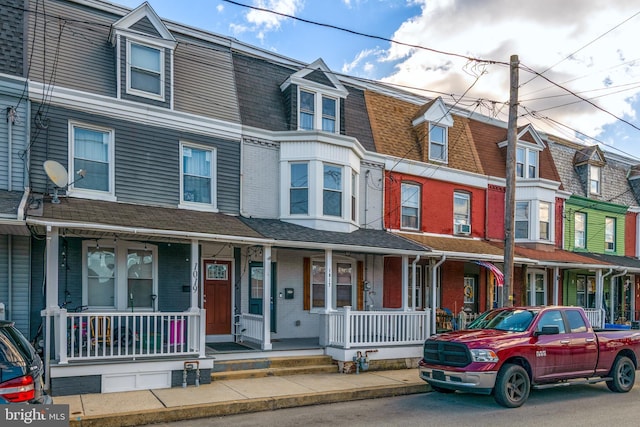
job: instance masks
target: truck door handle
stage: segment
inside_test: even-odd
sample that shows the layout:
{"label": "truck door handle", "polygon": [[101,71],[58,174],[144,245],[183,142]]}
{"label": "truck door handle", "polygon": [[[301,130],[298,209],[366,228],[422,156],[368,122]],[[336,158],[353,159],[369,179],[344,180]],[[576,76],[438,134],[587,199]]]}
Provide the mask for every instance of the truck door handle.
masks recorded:
{"label": "truck door handle", "polygon": [[561,340],[560,343],[564,345],[570,344],[570,340]]}
{"label": "truck door handle", "polygon": [[588,343],[591,343],[595,341],[595,339],[593,338],[587,338],[584,340]]}

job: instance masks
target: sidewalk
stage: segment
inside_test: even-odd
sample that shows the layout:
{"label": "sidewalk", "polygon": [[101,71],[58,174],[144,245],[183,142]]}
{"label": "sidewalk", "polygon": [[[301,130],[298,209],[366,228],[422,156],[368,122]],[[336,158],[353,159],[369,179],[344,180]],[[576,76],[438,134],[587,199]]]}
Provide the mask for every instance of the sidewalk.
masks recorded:
{"label": "sidewalk", "polygon": [[69,404],[70,426],[75,427],[100,427],[133,426],[198,418],[262,411],[317,404],[421,393],[428,391],[428,385],[419,378],[417,369],[366,372],[357,374],[342,374],[338,373],[297,375],[217,381],[197,387],[190,385],[186,388],[176,388],[100,394],[90,394],[54,397],[54,404]]}

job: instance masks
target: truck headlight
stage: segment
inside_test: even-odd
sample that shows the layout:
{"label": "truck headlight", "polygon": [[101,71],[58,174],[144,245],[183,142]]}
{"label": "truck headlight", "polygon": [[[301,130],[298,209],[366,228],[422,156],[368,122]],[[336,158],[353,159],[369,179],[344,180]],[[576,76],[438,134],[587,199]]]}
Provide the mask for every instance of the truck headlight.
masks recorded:
{"label": "truck headlight", "polygon": [[472,358],[473,362],[488,362],[495,363],[499,361],[497,354],[493,350],[485,349],[472,349],[470,351]]}

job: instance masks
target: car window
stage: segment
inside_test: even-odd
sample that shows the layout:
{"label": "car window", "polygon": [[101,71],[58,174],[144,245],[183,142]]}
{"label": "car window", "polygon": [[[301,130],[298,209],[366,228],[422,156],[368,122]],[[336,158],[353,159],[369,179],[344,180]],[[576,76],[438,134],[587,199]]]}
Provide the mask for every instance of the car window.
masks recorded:
{"label": "car window", "polygon": [[537,325],[537,331],[542,331],[543,326],[558,326],[559,333],[564,333],[566,332],[561,312],[558,310],[551,310],[543,313]]}
{"label": "car window", "polygon": [[0,328],[0,362],[9,362],[19,364],[25,364],[24,356],[11,338],[7,333],[7,328]]}
{"label": "car window", "polygon": [[507,310],[493,311],[483,319],[487,320],[482,328],[501,330],[505,331],[520,332],[527,330],[527,329],[536,315],[536,312],[529,310],[516,309],[512,310]]}
{"label": "car window", "polygon": [[575,333],[586,332],[587,328],[586,324],[582,316],[578,310],[566,310],[565,313],[569,326],[570,332]]}

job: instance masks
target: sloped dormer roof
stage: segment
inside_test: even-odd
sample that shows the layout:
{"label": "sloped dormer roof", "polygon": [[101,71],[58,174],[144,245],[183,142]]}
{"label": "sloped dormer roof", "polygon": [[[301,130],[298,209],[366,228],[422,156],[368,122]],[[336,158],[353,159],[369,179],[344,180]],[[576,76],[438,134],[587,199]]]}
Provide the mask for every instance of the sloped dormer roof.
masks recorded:
{"label": "sloped dormer roof", "polygon": [[115,37],[117,33],[124,33],[130,35],[134,35],[152,37],[156,43],[162,43],[167,44],[165,47],[174,48],[176,44],[176,40],[153,9],[148,2],[145,2],[114,23],[112,26],[110,34],[110,42],[115,45]]}
{"label": "sloped dormer roof", "polygon": [[428,122],[448,127],[453,127],[453,118],[448,109],[445,105],[441,97],[438,97],[425,104],[421,107],[413,118],[412,123],[415,126],[424,122]]}
{"label": "sloped dormer roof", "polygon": [[597,145],[586,147],[579,150],[577,150],[574,156],[574,166],[579,166],[585,164],[590,164],[598,166],[603,166],[606,162],[604,155],[601,150]]}
{"label": "sloped dormer roof", "polygon": [[[522,144],[530,146],[534,146],[541,150],[542,150],[546,147],[543,140],[539,134],[531,124],[526,125],[522,126],[517,130],[516,140],[517,138],[517,144]],[[501,148],[508,146],[508,141],[504,140],[497,145]]]}
{"label": "sloped dormer roof", "polygon": [[308,66],[290,75],[281,85],[281,90],[284,90],[292,84],[301,86],[314,88],[325,93],[341,98],[345,98],[348,94],[347,90],[327,66],[323,60],[319,58]]}

